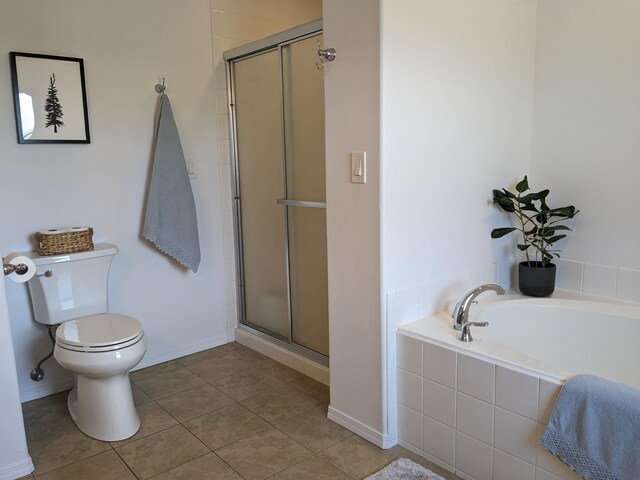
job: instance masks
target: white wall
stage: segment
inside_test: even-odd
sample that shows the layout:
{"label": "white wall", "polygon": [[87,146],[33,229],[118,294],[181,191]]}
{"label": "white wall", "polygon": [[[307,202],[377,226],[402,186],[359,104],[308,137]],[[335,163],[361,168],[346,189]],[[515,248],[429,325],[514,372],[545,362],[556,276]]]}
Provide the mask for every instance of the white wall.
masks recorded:
{"label": "white wall", "polygon": [[385,0],[383,4],[382,42],[383,218],[383,238],[384,290],[431,282],[452,274],[478,268],[507,258],[512,252],[505,247],[513,242],[497,242],[490,238],[490,230],[506,221],[491,203],[492,189],[507,186],[527,171],[530,149],[535,37],[535,1],[456,1]]}
{"label": "white wall", "polygon": [[[384,372],[383,367],[380,276],[380,222],[379,45],[379,3],[367,0],[325,0],[323,8],[325,46],[337,49],[336,60],[325,65],[325,95],[327,179],[327,206],[331,408],[328,416],[380,445],[386,433],[386,420],[383,416]],[[350,151],[367,151],[367,183],[363,185],[350,184]]]}
{"label": "white wall", "polygon": [[16,374],[14,354],[5,287],[5,277],[1,274],[0,279],[0,366],[0,386],[0,430],[2,434],[0,438],[0,479],[7,480],[18,478],[26,475],[33,471],[33,465],[28,452],[19,395],[18,383]]}
{"label": "white wall", "polygon": [[[539,0],[536,60],[535,106],[531,181],[543,188],[551,188],[551,200],[558,205],[574,204],[582,211],[575,219],[574,230],[563,245],[563,258],[607,266],[640,270],[640,257],[637,253],[637,241],[640,231],[635,194],[640,173],[640,88],[640,31],[637,27],[640,22],[640,2],[636,0],[611,1],[599,0],[586,2]],[[640,291],[635,299],[640,301]]]}
{"label": "white wall", "polygon": [[[186,5],[176,0],[96,1],[29,2],[4,0],[0,17],[0,41],[7,59],[9,50],[84,58],[92,144],[86,145],[18,145],[16,139],[8,60],[0,63],[0,75],[7,94],[0,97],[0,161],[5,181],[0,196],[0,244],[5,252],[32,250],[32,233],[40,229],[74,224],[94,226],[94,240],[117,243],[121,251],[113,261],[110,278],[110,310],[136,316],[142,323],[150,344],[143,365],[156,363],[192,351],[227,342],[224,288],[220,199],[217,160],[216,123],[209,0],[193,0]],[[186,158],[197,161],[198,177],[192,181],[198,214],[202,260],[198,274],[187,273],[140,237],[151,158],[155,116],[158,99],[153,87],[164,76]],[[31,368],[51,349],[45,328],[33,322],[26,285],[8,284],[8,295],[22,400],[53,392],[68,384],[70,378],[53,359],[45,363],[46,379],[37,385],[28,378]],[[18,178],[29,186],[26,192]]]}

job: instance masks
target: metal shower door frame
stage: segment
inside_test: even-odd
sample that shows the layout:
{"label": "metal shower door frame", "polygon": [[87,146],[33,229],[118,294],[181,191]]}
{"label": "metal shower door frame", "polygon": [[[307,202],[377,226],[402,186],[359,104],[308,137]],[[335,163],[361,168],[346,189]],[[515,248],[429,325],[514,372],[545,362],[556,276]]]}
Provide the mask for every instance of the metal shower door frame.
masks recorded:
{"label": "metal shower door frame", "polygon": [[[326,208],[326,204],[322,202],[315,202],[291,200],[287,198],[286,147],[285,114],[285,98],[283,72],[283,48],[296,42],[322,34],[322,20],[320,19],[225,52],[223,56],[226,65],[231,143],[232,168],[234,240],[237,254],[236,269],[238,320],[239,327],[324,365],[328,366],[328,357],[322,354],[293,342],[291,292],[288,208],[294,206]],[[277,199],[276,203],[284,207],[284,219],[285,259],[288,323],[288,338],[254,324],[246,324],[244,280],[244,264],[239,165],[238,148],[237,122],[235,106],[235,83],[233,63],[278,50],[280,83],[281,151],[282,177],[284,198]]]}

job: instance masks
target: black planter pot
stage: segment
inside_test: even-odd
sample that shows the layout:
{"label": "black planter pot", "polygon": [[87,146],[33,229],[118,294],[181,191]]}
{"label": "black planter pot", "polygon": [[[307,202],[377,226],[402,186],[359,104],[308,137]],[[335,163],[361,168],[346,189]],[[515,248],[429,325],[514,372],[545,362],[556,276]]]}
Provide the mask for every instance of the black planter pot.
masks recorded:
{"label": "black planter pot", "polygon": [[555,289],[556,265],[552,263],[548,263],[544,268],[541,261],[529,262],[524,261],[519,264],[519,290],[525,295],[535,297],[545,297],[551,295]]}

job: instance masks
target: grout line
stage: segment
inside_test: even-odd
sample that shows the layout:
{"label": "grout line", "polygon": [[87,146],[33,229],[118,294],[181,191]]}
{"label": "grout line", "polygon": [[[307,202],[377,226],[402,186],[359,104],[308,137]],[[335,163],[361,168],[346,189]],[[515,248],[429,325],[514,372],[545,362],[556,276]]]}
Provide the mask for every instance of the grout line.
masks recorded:
{"label": "grout line", "polygon": [[[177,362],[175,368],[138,379],[140,381],[171,373],[176,373],[181,369],[186,370],[191,374],[205,382],[205,385],[212,387],[217,391],[229,398],[233,403],[218,408],[193,418],[183,421],[181,421],[172,414],[159,403],[159,401],[193,390],[203,387],[203,385],[187,388],[168,396],[160,398],[153,398],[132,379],[131,383],[150,399],[142,405],[136,405],[136,408],[153,404],[177,423],[167,427],[144,435],[131,441],[115,446],[111,445],[111,442],[103,442],[106,446],[105,450],[95,454],[55,468],[50,471],[69,466],[107,452],[112,450],[131,473],[138,478],[129,465],[120,454],[117,449],[161,433],[172,428],[179,426],[185,430],[206,448],[207,452],[186,462],[174,466],[165,471],[154,474],[155,476],[182,466],[205,455],[212,453],[231,469],[240,475],[240,473],[215,452],[257,433],[272,428],[290,438],[292,441],[306,449],[309,453],[306,457],[285,467],[272,475],[275,475],[287,469],[296,464],[316,456],[333,465],[337,468],[342,471],[338,466],[331,463],[326,458],[322,457],[321,452],[316,452],[301,443],[290,435],[278,428],[277,424],[284,422],[296,416],[301,415],[325,404],[325,402],[308,393],[293,383],[300,381],[312,382],[322,384],[301,372],[295,371],[296,375],[288,379],[286,375],[282,378],[263,371],[259,372],[262,376],[266,376],[277,381],[279,384],[268,388],[263,391],[242,400],[237,400],[230,396],[216,385],[213,382],[236,375],[246,373],[246,371],[241,371],[215,380],[211,382],[205,380],[191,371],[188,367],[180,363],[180,358],[162,363]],[[245,409],[263,420],[266,424],[266,426],[258,430],[219,447],[215,451],[207,445],[185,425],[185,423],[234,405]],[[267,420],[241,403],[262,394],[264,394],[286,386],[289,386],[295,389],[302,395],[317,403],[306,408],[296,414],[280,420],[276,423]],[[221,349],[240,360],[238,364],[248,366],[250,371],[254,371],[252,367],[258,367],[257,363],[269,358],[261,354],[257,353],[255,357],[248,358],[236,355],[232,351],[238,349],[232,348],[231,350]],[[349,436],[334,443],[326,448],[330,448],[353,435],[351,432]],[[291,368],[287,366],[271,358],[277,365],[281,365],[286,368]],[[50,406],[45,404],[38,408],[46,408]],[[53,402],[49,405],[57,405],[58,402]],[[215,360],[215,356],[209,360]],[[32,478],[36,478],[34,473]]]}

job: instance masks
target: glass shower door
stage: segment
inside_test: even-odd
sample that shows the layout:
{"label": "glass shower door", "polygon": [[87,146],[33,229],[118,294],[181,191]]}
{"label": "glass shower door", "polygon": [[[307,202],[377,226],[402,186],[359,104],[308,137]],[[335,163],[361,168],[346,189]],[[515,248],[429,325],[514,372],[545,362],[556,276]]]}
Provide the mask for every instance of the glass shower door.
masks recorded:
{"label": "glass shower door", "polygon": [[282,43],[272,50],[260,52],[231,61],[232,82],[235,123],[238,201],[237,223],[239,236],[241,284],[240,288],[241,320],[244,324],[270,334],[286,342],[325,356],[329,355],[324,132],[324,74],[316,67],[319,33],[299,39]]}
{"label": "glass shower door", "polygon": [[280,61],[278,51],[271,52],[240,60],[234,63],[236,126],[238,169],[241,191],[240,218],[243,273],[242,284],[243,319],[245,323],[266,330],[284,338],[289,338],[288,297],[285,249],[285,226],[281,208],[275,202],[283,195],[281,105],[279,65]]}
{"label": "glass shower door", "polygon": [[317,35],[282,46],[283,100],[285,143],[286,189],[288,204],[286,208],[288,229],[287,233],[289,265],[292,341],[324,355],[329,355],[326,216],[324,126],[324,87],[323,74],[316,66],[318,43],[323,36]]}

